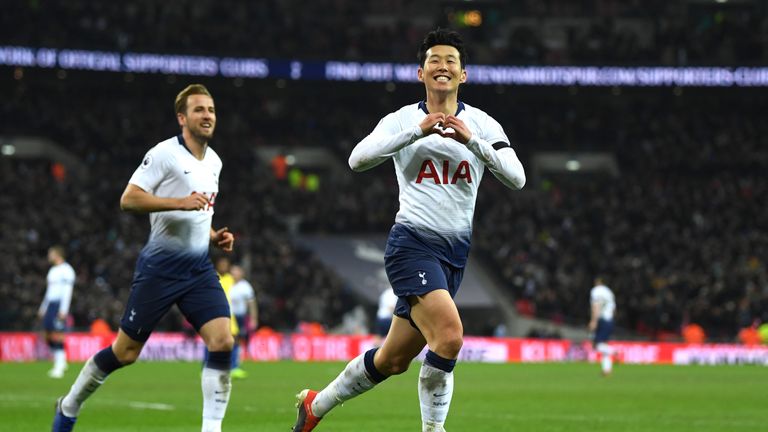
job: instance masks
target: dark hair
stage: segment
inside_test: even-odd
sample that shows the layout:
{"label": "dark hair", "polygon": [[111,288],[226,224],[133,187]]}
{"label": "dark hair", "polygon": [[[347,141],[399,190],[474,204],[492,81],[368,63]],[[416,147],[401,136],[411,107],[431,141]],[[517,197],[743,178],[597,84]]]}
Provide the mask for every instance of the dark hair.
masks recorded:
{"label": "dark hair", "polygon": [[426,52],[432,47],[438,45],[446,45],[451,46],[457,49],[459,53],[459,58],[461,69],[465,68],[468,57],[464,42],[461,36],[458,32],[452,30],[439,28],[428,33],[424,39],[417,54],[420,67],[424,67],[426,60]]}

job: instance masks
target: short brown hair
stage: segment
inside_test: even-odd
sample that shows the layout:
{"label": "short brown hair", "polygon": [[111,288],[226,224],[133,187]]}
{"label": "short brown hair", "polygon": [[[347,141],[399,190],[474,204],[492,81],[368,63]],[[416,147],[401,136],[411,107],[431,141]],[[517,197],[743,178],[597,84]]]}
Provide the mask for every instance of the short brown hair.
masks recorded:
{"label": "short brown hair", "polygon": [[61,245],[56,244],[58,245],[54,245],[49,248],[50,251],[53,251],[63,259],[66,259],[66,253],[65,248]]}
{"label": "short brown hair", "polygon": [[180,113],[185,114],[187,109],[187,100],[189,96],[194,95],[206,95],[212,97],[209,91],[204,85],[200,84],[191,84],[181,91],[177,96],[175,102],[175,110],[176,114]]}

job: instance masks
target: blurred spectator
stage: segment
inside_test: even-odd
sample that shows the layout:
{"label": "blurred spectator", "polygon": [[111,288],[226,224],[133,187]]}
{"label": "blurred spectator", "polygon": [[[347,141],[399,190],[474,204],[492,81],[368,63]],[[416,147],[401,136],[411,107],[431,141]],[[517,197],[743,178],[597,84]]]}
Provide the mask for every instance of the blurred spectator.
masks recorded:
{"label": "blurred spectator", "polygon": [[759,333],[761,343],[765,345],[768,345],[768,323],[764,323],[758,327],[758,335]]}
{"label": "blurred spectator", "polygon": [[759,345],[761,342],[759,333],[757,329],[757,325],[752,325],[741,329],[738,334],[738,338],[739,342],[743,344],[748,346]]}
{"label": "blurred spectator", "polygon": [[108,323],[104,320],[100,318],[96,318],[98,319],[93,320],[90,326],[90,332],[92,335],[107,336],[112,337],[114,333]]}
{"label": "blurred spectator", "polygon": [[[16,1],[5,5],[0,21],[0,39],[8,45],[143,52],[170,52],[199,55],[240,56],[287,59],[392,60],[399,62],[415,62],[415,53],[403,47],[415,47],[424,30],[438,27],[459,27],[476,50],[469,56],[479,63],[546,64],[637,64],[692,65],[763,64],[768,54],[768,25],[765,8],[761,2],[696,2],[680,0],[662,1],[610,1],[600,0],[570,1],[482,2],[464,7],[440,0],[427,0],[419,2],[389,1],[384,8],[377,0],[268,0],[232,3],[208,0],[166,2],[159,0],[96,2],[85,0]],[[457,20],[463,10],[471,8],[486,15],[480,27],[466,27]],[[185,26],[206,28],[205,34],[180,35],[173,30]],[[312,37],[298,37],[312,28]]]}
{"label": "blurred spectator", "polygon": [[706,336],[703,328],[699,325],[694,323],[690,323],[683,327],[682,333],[685,343],[692,344],[703,344],[706,340]]}

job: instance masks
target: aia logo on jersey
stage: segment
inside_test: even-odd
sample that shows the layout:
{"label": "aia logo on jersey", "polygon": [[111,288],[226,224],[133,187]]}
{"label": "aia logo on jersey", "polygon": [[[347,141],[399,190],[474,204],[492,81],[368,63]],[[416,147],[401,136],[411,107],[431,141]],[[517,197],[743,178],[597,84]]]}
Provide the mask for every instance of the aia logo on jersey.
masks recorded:
{"label": "aia logo on jersey", "polygon": [[472,182],[470,166],[467,160],[462,160],[453,171],[449,160],[442,160],[442,171],[438,171],[435,164],[432,160],[425,160],[421,166],[416,182],[418,184],[431,179],[436,184],[454,184],[463,179],[467,184]]}

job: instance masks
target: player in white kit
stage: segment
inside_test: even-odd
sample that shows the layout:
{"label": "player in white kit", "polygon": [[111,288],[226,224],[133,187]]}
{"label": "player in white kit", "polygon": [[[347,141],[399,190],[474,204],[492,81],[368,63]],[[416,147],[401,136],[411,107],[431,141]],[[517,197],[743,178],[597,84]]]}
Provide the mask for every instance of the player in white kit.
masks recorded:
{"label": "player in white kit", "polygon": [[219,432],[229,399],[231,356],[234,341],[230,331],[230,307],[208,254],[209,245],[213,244],[227,252],[232,251],[234,238],[227,228],[215,230],[211,227],[222,162],[207,142],[213,137],[216,121],[216,113],[212,97],[204,86],[195,83],[182,90],[176,98],[175,109],[181,134],[161,142],[149,150],[129,181],[120,201],[122,210],[149,213],[151,228],[149,240],[139,255],[130,294],[116,339],[113,344],[89,358],[67,395],[58,400],[52,431],[63,432],[72,430],[83,403],[105,380],[110,373],[137,360],[145,343],[159,320],[175,304],[202,337],[210,353],[202,373],[203,409],[202,432]]}
{"label": "player in white kit", "polygon": [[320,420],[334,407],[370,389],[388,377],[405,372],[413,359],[428,344],[429,350],[420,371],[418,384],[423,431],[443,431],[453,391],[453,369],[463,342],[463,327],[453,298],[459,287],[468,255],[477,190],[486,168],[504,184],[513,189],[521,189],[525,182],[524,170],[499,123],[484,112],[458,100],[459,86],[467,80],[465,48],[460,35],[452,31],[439,29],[426,35],[419,52],[418,78],[426,87],[426,100],[406,106],[384,117],[372,132],[353,149],[348,163],[354,171],[365,171],[392,158],[398,179],[400,208],[389,236],[385,253],[385,269],[398,301],[390,330],[381,348],[375,348],[352,360],[338,377],[320,392],[306,389],[297,395],[298,416],[293,432],[312,431]]}
{"label": "player in white kit", "polygon": [[47,372],[50,378],[62,378],[67,368],[67,364],[64,343],[64,332],[66,328],[66,321],[71,302],[75,280],[75,272],[71,265],[65,261],[64,247],[56,245],[49,248],[47,256],[49,262],[52,266],[47,275],[47,287],[45,296],[38,310],[38,316],[43,322],[46,341],[49,347],[54,361],[53,368]]}
{"label": "player in white kit", "polygon": [[229,294],[231,309],[238,326],[238,333],[235,337],[235,344],[232,357],[232,369],[231,373],[233,378],[243,378],[247,377],[247,372],[240,368],[240,348],[243,343],[247,348],[250,332],[255,332],[258,326],[258,305],[256,299],[254,288],[249,281],[245,279],[244,269],[238,265],[231,266],[231,274],[234,281]]}
{"label": "player in white kit", "polygon": [[376,345],[380,345],[383,340],[389,331],[394,315],[397,304],[398,298],[391,287],[388,284],[379,295],[377,312],[376,316],[375,333],[377,337]]}
{"label": "player in white kit", "polygon": [[594,281],[595,286],[590,291],[591,318],[588,327],[593,334],[593,347],[601,354],[601,369],[604,376],[610,375],[612,371],[613,359],[613,349],[608,345],[613,329],[614,312],[616,307],[615,297],[610,288],[606,286],[602,278],[598,277]]}

